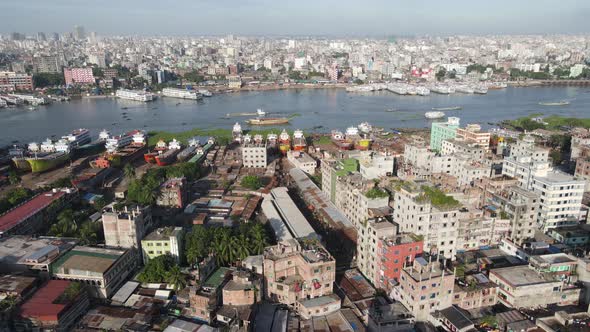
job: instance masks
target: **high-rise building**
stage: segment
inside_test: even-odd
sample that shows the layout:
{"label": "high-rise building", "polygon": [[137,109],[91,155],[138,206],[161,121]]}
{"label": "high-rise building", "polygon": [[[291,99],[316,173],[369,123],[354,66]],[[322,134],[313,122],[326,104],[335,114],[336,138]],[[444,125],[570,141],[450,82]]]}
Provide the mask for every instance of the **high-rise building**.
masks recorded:
{"label": "high-rise building", "polygon": [[78,40],[81,40],[86,38],[85,30],[83,26],[79,26],[77,25],[75,26],[74,27],[74,38]]}
{"label": "high-rise building", "polygon": [[46,41],[46,37],[45,33],[41,32],[38,32],[37,35],[37,40],[38,42],[42,42]]}
{"label": "high-rise building", "polygon": [[33,66],[34,72],[39,73],[61,73],[61,65],[60,61],[58,57],[54,55],[48,56],[41,56],[33,58]]}
{"label": "high-rise building", "polygon": [[436,151],[440,151],[442,147],[443,140],[455,138],[457,134],[457,129],[460,123],[460,119],[456,117],[449,117],[446,122],[434,122],[431,128],[430,149]]}

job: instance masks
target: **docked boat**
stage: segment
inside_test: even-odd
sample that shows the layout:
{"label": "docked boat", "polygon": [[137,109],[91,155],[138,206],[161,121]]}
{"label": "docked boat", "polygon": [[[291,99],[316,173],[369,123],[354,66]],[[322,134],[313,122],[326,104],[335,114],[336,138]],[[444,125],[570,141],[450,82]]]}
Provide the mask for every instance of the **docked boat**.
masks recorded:
{"label": "docked boat", "polygon": [[271,125],[284,124],[289,123],[289,119],[287,118],[253,118],[255,119],[250,119],[246,121],[248,124],[253,125]]}
{"label": "docked boat", "polygon": [[20,170],[30,170],[31,168],[30,164],[28,163],[26,159],[27,153],[26,149],[20,146],[16,145],[14,145],[8,152],[9,157],[12,158],[15,167]]}
{"label": "docked boat", "polygon": [[488,89],[492,90],[496,90],[503,89],[507,88],[507,83],[503,82],[493,82],[488,85]]}
{"label": "docked boat", "polygon": [[67,140],[73,148],[77,148],[82,146],[91,142],[91,138],[89,129],[81,128],[79,129],[74,130],[69,134],[67,135],[62,137],[62,138]]}
{"label": "docked boat", "polygon": [[177,154],[179,153],[179,149],[174,148],[170,148],[159,155],[155,156],[155,161],[158,166],[166,166],[172,164],[176,159]]}
{"label": "docked boat", "polygon": [[352,149],[353,145],[353,141],[347,140],[342,132],[337,130],[333,130],[331,134],[331,139],[333,143],[334,144],[339,148],[342,150],[348,150]]}
{"label": "docked boat", "polygon": [[32,173],[38,173],[48,171],[56,168],[62,165],[67,162],[70,158],[70,154],[68,150],[68,152],[56,152],[52,153],[42,156],[37,155],[27,158],[27,162],[30,164]]}
{"label": "docked boat", "polygon": [[474,87],[474,93],[477,94],[487,94],[488,92],[488,87],[485,85],[481,84]]}
{"label": "docked boat", "polygon": [[475,92],[473,87],[472,87],[468,85],[456,85],[455,88],[456,92],[461,93],[468,94],[472,94]]}
{"label": "docked boat", "polygon": [[129,100],[144,102],[148,102],[152,101],[156,98],[155,97],[152,93],[140,90],[118,89],[116,92],[116,96],[119,98]]}
{"label": "docked boat", "polygon": [[433,107],[432,110],[435,111],[449,111],[460,110],[464,109],[460,106],[455,106],[451,107]]}
{"label": "docked boat", "polygon": [[7,106],[7,104],[5,100],[1,99],[0,100],[0,108],[8,107]]}
{"label": "docked boat", "polygon": [[144,160],[148,163],[152,163],[152,164],[156,163],[156,157],[162,153],[168,150],[168,148],[167,144],[163,140],[159,140],[156,144],[153,151],[148,153],[144,154]]}
{"label": "docked boat", "polygon": [[128,145],[132,142],[133,142],[133,136],[136,132],[134,131],[123,134],[112,136],[108,138],[107,139],[105,143],[105,147],[108,153],[110,153],[114,152],[120,148],[121,148]]}
{"label": "docked boat", "polygon": [[180,152],[177,156],[177,160],[181,162],[187,160],[192,157],[195,153],[200,144],[199,140],[195,138],[193,138],[188,141],[188,146]]}
{"label": "docked boat", "polygon": [[232,135],[233,141],[240,142],[241,142],[242,137],[243,133],[241,125],[237,122],[236,122],[233,127],[232,130]]}
{"label": "docked boat", "polygon": [[199,92],[198,93],[202,95],[204,97],[211,97],[212,95],[212,94],[209,90],[201,89],[197,91]]}
{"label": "docked boat", "polygon": [[285,154],[291,149],[291,141],[290,136],[287,132],[286,130],[283,130],[279,136],[279,148],[282,153]]}
{"label": "docked boat", "polygon": [[194,90],[181,89],[173,88],[164,88],[162,91],[162,95],[168,97],[185,99],[198,100],[202,99],[202,98],[201,94]]}
{"label": "docked boat", "polygon": [[444,112],[436,111],[434,112],[426,112],[424,116],[428,119],[437,119],[441,118],[445,116],[445,114]]}
{"label": "docked boat", "polygon": [[260,117],[265,116],[266,114],[266,112],[261,109],[257,109],[256,114]]}
{"label": "docked boat", "polygon": [[544,106],[566,106],[570,104],[570,102],[568,101],[561,101],[557,102],[539,102],[539,105]]}
{"label": "docked boat", "polygon": [[372,130],[372,125],[367,122],[362,122],[364,123],[359,124],[358,128],[360,132],[369,134]]}
{"label": "docked boat", "polygon": [[295,130],[293,136],[293,150],[298,151],[304,151],[307,145],[306,139],[304,136],[303,131],[299,130]]}

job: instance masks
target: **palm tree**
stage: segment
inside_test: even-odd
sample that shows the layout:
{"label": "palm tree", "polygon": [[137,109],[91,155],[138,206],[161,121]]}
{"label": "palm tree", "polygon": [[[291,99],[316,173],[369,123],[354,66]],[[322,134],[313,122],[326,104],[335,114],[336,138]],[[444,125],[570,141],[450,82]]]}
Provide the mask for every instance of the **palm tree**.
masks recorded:
{"label": "palm tree", "polygon": [[245,258],[250,255],[250,246],[248,237],[244,234],[241,234],[236,237],[234,237],[235,241],[235,249],[236,257],[238,260],[242,260]]}
{"label": "palm tree", "polygon": [[264,248],[268,245],[266,237],[265,231],[261,224],[257,223],[252,228],[249,233],[251,244],[250,243],[251,248],[251,252],[257,254],[257,255],[261,254],[264,250]]}
{"label": "palm tree", "polygon": [[124,167],[123,171],[126,178],[129,179],[134,179],[136,176],[136,172],[134,167],[129,163],[127,163]]}
{"label": "palm tree", "polygon": [[166,276],[166,282],[173,285],[175,291],[178,291],[185,288],[187,284],[186,279],[186,277],[182,272],[179,266],[175,265],[171,267]]}
{"label": "palm tree", "polygon": [[224,228],[219,228],[215,231],[214,240],[214,244],[212,248],[212,252],[217,255],[216,256],[217,263],[220,265],[229,262],[232,254],[230,254],[232,248],[230,241],[230,236],[228,230]]}

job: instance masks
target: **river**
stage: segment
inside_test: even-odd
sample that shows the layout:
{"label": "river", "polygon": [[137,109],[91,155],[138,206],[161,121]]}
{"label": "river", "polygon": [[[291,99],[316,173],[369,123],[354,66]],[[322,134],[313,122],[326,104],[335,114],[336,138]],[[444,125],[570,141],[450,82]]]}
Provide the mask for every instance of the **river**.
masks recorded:
{"label": "river", "polygon": [[[248,117],[225,117],[229,113],[255,112],[260,107],[272,116],[286,116],[298,113],[286,127],[293,129],[314,129],[327,132],[336,128],[341,129],[367,121],[373,125],[387,128],[398,127],[420,128],[429,126],[430,122],[424,118],[424,113],[435,107],[461,106],[463,110],[445,111],[446,115],[460,117],[462,124],[478,123],[487,128],[487,123],[516,118],[534,113],[553,114],[577,117],[590,117],[590,89],[581,87],[541,87],[511,88],[501,90],[490,90],[487,95],[467,95],[463,94],[419,96],[399,96],[386,91],[367,94],[348,93],[342,89],[313,89],[243,92],[217,95],[200,102],[167,98],[161,98],[154,102],[144,103],[108,98],[87,98],[64,103],[58,102],[31,111],[24,108],[9,108],[0,110],[0,146],[16,141],[26,143],[33,141],[41,141],[48,137],[58,137],[76,128],[89,128],[96,137],[101,129],[106,129],[113,133],[120,133],[132,129],[180,131],[192,128],[231,128],[236,121],[241,122],[244,128],[249,128],[244,122]],[[568,100],[571,105],[559,107],[540,106],[538,102]],[[123,116],[123,112],[127,113],[128,121]],[[393,108],[395,112],[385,112]]]}

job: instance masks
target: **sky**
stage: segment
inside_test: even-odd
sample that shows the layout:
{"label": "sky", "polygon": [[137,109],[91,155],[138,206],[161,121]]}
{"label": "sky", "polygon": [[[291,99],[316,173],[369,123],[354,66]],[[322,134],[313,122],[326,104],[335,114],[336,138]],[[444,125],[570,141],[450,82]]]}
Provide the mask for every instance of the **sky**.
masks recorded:
{"label": "sky", "polygon": [[74,25],[83,25],[87,31],[94,31],[101,35],[222,35],[226,34],[245,35],[301,35],[354,36],[492,34],[581,34],[590,33],[590,0],[354,0],[111,0],[0,0],[0,33],[20,32],[32,34],[38,32],[62,32],[72,31]]}

